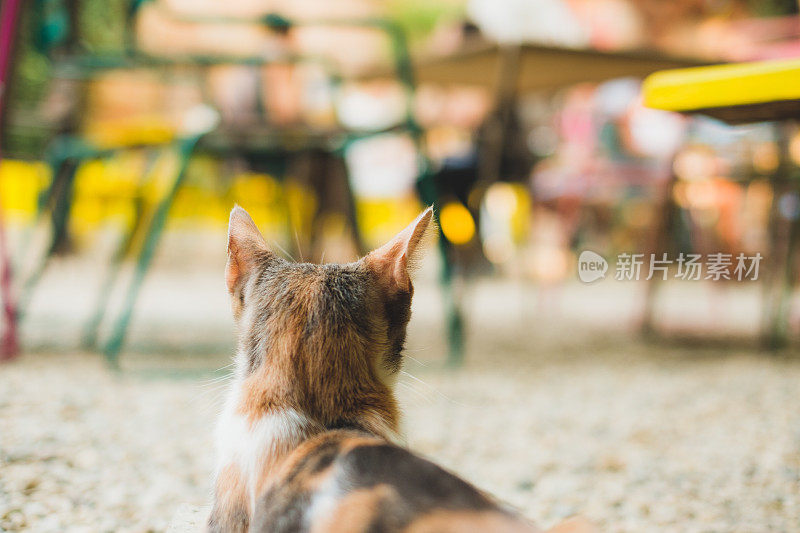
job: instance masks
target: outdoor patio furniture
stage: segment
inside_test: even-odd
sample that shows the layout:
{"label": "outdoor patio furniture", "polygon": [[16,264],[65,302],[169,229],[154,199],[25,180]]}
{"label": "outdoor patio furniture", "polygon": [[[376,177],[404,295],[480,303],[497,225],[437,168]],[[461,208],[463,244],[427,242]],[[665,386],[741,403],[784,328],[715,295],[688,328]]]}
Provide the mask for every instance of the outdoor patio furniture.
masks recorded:
{"label": "outdoor patio furniture", "polygon": [[[643,88],[644,102],[648,107],[688,114],[702,114],[733,124],[740,124],[767,121],[788,121],[800,118],[800,60],[790,59],[731,64],[656,72],[645,80]],[[780,163],[770,180],[773,187],[773,198],[769,224],[769,241],[765,266],[764,294],[762,308],[761,340],[764,346],[771,349],[787,345],[790,296],[796,276],[795,265],[798,230],[798,217],[788,217],[780,210],[780,199],[786,195],[797,195],[799,190],[796,170],[789,156],[789,138],[786,128],[779,128]],[[672,229],[676,207],[672,191],[678,177],[673,173],[663,197],[660,220],[656,240],[656,249],[663,250],[667,243]],[[644,330],[651,333],[655,328],[653,308],[659,284],[655,276],[649,285],[644,322]]]}
{"label": "outdoor patio furniture", "polygon": [[[401,83],[408,97],[406,113],[401,122],[391,128],[375,131],[355,131],[340,127],[324,131],[271,125],[261,118],[259,128],[250,135],[239,129],[233,136],[222,127],[186,135],[178,134],[158,145],[147,146],[148,149],[177,150],[180,160],[173,177],[145,226],[136,223],[121,240],[94,312],[86,328],[85,341],[90,344],[97,342],[97,329],[107,311],[108,300],[122,261],[129,250],[135,231],[144,231],[143,243],[137,253],[135,274],[127,290],[125,300],[103,349],[108,361],[116,366],[140,288],[153,256],[171,205],[181,186],[189,159],[199,150],[225,156],[234,154],[247,160],[270,161],[272,165],[284,170],[275,174],[280,180],[291,158],[308,157],[327,166],[342,159],[347,148],[355,141],[389,132],[406,132],[418,147],[419,171],[417,186],[423,203],[438,205],[435,189],[429,185],[429,168],[421,146],[421,130],[415,121],[411,105],[414,83],[404,35],[396,25],[382,19],[315,21],[292,21],[273,13],[256,19],[194,16],[170,12],[168,8],[162,8],[167,15],[183,22],[202,24],[211,22],[234,25],[258,25],[283,33],[296,24],[328,24],[345,27],[370,28],[385,34],[391,41],[394,68],[391,75]],[[68,50],[55,56],[56,75],[85,80],[112,69],[144,68],[165,70],[174,67],[190,67],[201,70],[212,65],[243,65],[257,67],[275,62],[292,63],[322,61],[318,58],[289,53],[263,56],[213,56],[193,54],[177,57],[159,56],[144,52],[137,47],[135,37],[137,14],[149,0],[135,0],[130,3],[125,24],[125,50],[115,54],[94,54],[69,49],[69,32],[62,18],[41,22],[47,30],[39,33],[50,38],[41,44],[47,54],[63,45]],[[143,146],[95,146],[78,131],[73,129],[55,139],[46,157],[52,171],[53,179],[40,204],[40,218],[49,212],[52,226],[52,241],[41,262],[24,283],[23,303],[27,301],[59,240],[66,230],[71,212],[72,186],[76,169],[85,161],[106,157],[120,151]],[[451,274],[444,249],[442,281],[445,291],[450,360],[459,360],[462,347],[460,312],[449,287]],[[350,202],[349,216],[356,243],[362,249],[352,196],[347,183]],[[332,65],[324,63],[334,82],[341,82],[343,78]],[[320,151],[333,157],[315,157]],[[77,16],[72,8],[68,13]]]}

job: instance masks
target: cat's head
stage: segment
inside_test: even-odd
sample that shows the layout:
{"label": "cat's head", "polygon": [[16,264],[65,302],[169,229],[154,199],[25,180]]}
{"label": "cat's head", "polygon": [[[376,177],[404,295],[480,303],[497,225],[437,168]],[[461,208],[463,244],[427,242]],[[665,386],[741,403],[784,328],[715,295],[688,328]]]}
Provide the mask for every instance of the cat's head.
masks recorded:
{"label": "cat's head", "polygon": [[273,410],[291,408],[325,427],[359,426],[378,433],[382,426],[396,431],[398,414],[392,388],[395,376],[400,371],[413,290],[410,272],[421,250],[424,238],[432,228],[432,208],[425,209],[412,223],[386,244],[354,263],[321,265],[286,261],[271,251],[251,218],[244,209],[237,206],[231,211],[228,239],[228,261],[225,275],[239,338],[237,368],[242,388],[240,395],[241,411],[253,417]]}

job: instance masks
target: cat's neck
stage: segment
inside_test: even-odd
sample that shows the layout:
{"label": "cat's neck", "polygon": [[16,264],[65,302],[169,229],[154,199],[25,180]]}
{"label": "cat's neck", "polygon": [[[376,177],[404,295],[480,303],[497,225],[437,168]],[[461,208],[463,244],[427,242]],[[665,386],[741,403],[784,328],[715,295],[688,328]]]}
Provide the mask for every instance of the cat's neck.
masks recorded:
{"label": "cat's neck", "polygon": [[366,411],[350,423],[329,428],[294,407],[274,405],[260,412],[245,409],[247,392],[242,380],[235,379],[229,391],[222,414],[219,420],[216,433],[217,465],[216,469],[218,478],[226,473],[234,473],[233,477],[240,482],[244,497],[250,506],[254,505],[254,498],[271,480],[286,458],[306,441],[327,431],[338,429],[356,429],[391,442],[400,443],[400,436],[394,428],[378,414]]}
{"label": "cat's neck", "polygon": [[240,435],[244,432],[251,434],[252,438],[246,439],[258,444],[259,449],[250,451],[270,456],[269,462],[275,462],[308,439],[326,431],[341,429],[351,429],[361,431],[394,443],[401,443],[402,439],[395,420],[389,420],[379,412],[366,408],[350,418],[338,421],[332,424],[323,423],[296,406],[278,401],[254,401],[255,391],[248,385],[248,381],[239,375],[233,380],[227,396],[217,437],[218,450],[225,456],[237,455],[238,450],[234,440],[227,435]]}
{"label": "cat's neck", "polygon": [[217,448],[222,460],[246,460],[257,456],[269,463],[274,463],[283,455],[291,451],[305,440],[320,432],[322,428],[300,412],[290,407],[279,407],[262,412],[248,412],[244,407],[242,386],[240,380],[235,380],[229,391],[217,430]]}
{"label": "cat's neck", "polygon": [[[367,389],[361,395],[363,399],[357,394],[349,394],[346,400],[336,398],[339,391],[337,386],[330,387],[331,378],[327,387],[311,387],[317,390],[309,391],[293,382],[296,378],[290,363],[286,362],[285,354],[278,353],[265,357],[272,363],[267,365],[263,361],[253,369],[253,364],[245,355],[252,350],[240,350],[237,360],[235,376],[225,408],[233,414],[244,416],[251,426],[262,419],[278,419],[281,431],[274,436],[281,442],[296,446],[305,440],[327,430],[342,429],[358,430],[394,443],[400,443],[399,427],[399,411],[391,386],[381,384],[383,380],[377,379],[376,389]],[[341,409],[346,404],[346,410]]]}

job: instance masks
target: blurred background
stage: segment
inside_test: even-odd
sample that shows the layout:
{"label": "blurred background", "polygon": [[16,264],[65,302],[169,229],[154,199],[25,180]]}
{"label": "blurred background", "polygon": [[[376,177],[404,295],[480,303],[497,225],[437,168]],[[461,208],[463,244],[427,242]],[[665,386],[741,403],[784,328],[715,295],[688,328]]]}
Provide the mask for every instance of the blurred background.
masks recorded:
{"label": "blurred background", "polygon": [[[436,207],[441,231],[418,272],[405,373],[398,386],[410,446],[509,502],[545,527],[580,513],[607,531],[800,531],[800,376],[796,241],[800,204],[800,132],[789,109],[735,126],[700,113],[678,114],[645,106],[641,80],[659,70],[736,62],[800,58],[800,18],[795,0],[337,0],[192,0],[3,0],[0,11],[0,253],[3,312],[0,376],[0,531],[164,531],[180,504],[207,504],[213,460],[211,435],[235,344],[224,279],[227,214],[236,202],[248,210],[277,253],[298,261],[349,262],[386,241],[428,204]],[[678,280],[672,264],[667,281],[649,280],[614,280],[615,258],[620,254],[762,255],[758,280]],[[610,263],[606,277],[588,285],[578,280],[578,255],[591,249]]]}

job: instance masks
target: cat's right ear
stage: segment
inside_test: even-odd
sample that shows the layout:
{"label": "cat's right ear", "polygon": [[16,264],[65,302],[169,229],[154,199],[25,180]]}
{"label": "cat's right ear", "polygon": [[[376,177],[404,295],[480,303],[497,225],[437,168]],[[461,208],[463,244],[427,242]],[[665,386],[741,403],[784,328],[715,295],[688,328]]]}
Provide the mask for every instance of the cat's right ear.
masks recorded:
{"label": "cat's right ear", "polygon": [[249,214],[237,204],[230,213],[228,232],[227,255],[227,262],[225,274],[226,282],[229,293],[233,294],[239,285],[255,267],[259,258],[271,253],[263,237]]}
{"label": "cat's right ear", "polygon": [[423,244],[433,232],[435,226],[432,207],[428,207],[418,217],[386,244],[368,254],[363,260],[383,284],[390,292],[401,291],[407,292],[412,290],[410,272],[419,256]]}

